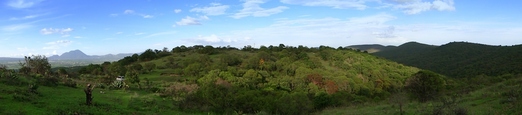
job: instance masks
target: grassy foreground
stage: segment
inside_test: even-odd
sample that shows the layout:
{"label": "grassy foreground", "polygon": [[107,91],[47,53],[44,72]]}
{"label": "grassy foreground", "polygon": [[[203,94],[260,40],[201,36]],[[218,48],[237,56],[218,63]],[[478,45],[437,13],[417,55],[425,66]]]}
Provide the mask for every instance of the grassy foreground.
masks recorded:
{"label": "grassy foreground", "polygon": [[53,87],[41,86],[38,89],[38,94],[26,93],[27,87],[19,87],[2,84],[0,84],[1,90],[0,103],[0,114],[11,115],[35,115],[50,114],[54,115],[63,114],[94,114],[98,115],[105,114],[124,114],[128,115],[133,114],[156,114],[163,115],[186,114],[199,114],[197,113],[184,113],[176,110],[171,101],[164,101],[153,93],[144,92],[129,90],[112,90],[94,89],[93,92],[93,106],[85,106],[85,95],[82,88],[74,88],[62,86]]}
{"label": "grassy foreground", "polygon": [[[74,88],[63,86],[52,87],[40,86],[37,94],[27,93],[27,86],[20,86],[4,84],[0,84],[1,89],[0,96],[0,114],[18,115],[53,114],[149,114],[169,115],[180,114],[209,114],[207,113],[189,113],[177,111],[176,107],[174,107],[171,101],[166,101],[153,93],[129,89],[125,90],[116,90],[94,89],[94,106],[85,106],[85,95],[82,88]],[[471,115],[490,114],[522,114],[521,100],[515,97],[522,95],[522,78],[513,78],[515,79],[506,80],[502,82],[487,86],[478,90],[472,91],[467,94],[454,98],[445,98],[446,100],[431,101],[426,103],[420,103],[412,101],[407,102],[403,107],[405,114],[433,114],[437,111],[451,112],[460,109]],[[382,101],[380,102],[371,102],[345,107],[333,108],[329,108],[313,114],[326,115],[365,115],[400,114],[398,105],[388,101]]]}

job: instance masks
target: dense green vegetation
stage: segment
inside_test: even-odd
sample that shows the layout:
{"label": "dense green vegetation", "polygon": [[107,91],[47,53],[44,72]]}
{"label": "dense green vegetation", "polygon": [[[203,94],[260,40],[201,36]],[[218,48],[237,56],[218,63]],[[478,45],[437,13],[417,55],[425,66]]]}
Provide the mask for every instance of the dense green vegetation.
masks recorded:
{"label": "dense green vegetation", "polygon": [[[450,91],[434,100],[423,103],[413,101],[413,102],[401,97],[405,97],[406,94],[402,94],[398,93],[391,96],[388,101],[384,101],[376,103],[370,103],[352,106],[327,109],[322,111],[320,114],[328,115],[337,114],[335,115],[354,114],[374,115],[391,114],[400,114],[401,108],[403,109],[403,114],[426,115],[474,115],[504,114],[515,115],[522,114],[521,97],[522,99],[522,74],[517,75],[506,75],[495,77],[487,77],[479,78],[485,82],[465,81],[466,85],[461,86],[458,90]],[[476,90],[460,90],[463,89],[468,89],[464,87],[481,87]],[[499,82],[494,79],[502,78],[503,80]]]}
{"label": "dense green vegetation", "polygon": [[[108,74],[113,76],[120,75],[131,75],[130,72],[140,74],[136,79],[144,78],[153,81],[171,82],[167,86],[161,87],[153,84],[152,88],[159,89],[161,96],[172,98],[180,110],[210,111],[220,113],[250,113],[265,112],[273,114],[291,114],[308,113],[331,106],[343,106],[362,102],[383,100],[403,85],[405,80],[412,74],[419,70],[377,58],[368,54],[345,48],[333,48],[325,46],[310,48],[302,46],[296,47],[282,45],[263,47],[258,49],[247,46],[241,49],[229,47],[196,46],[188,47],[182,46],[174,48],[170,51],[166,49],[160,50],[146,50],[143,54],[126,57],[118,62],[91,65],[79,71],[83,74],[102,75]],[[138,87],[142,84],[135,83]]]}
{"label": "dense green vegetation", "polygon": [[522,45],[506,46],[493,46],[475,43],[459,42],[454,42],[439,46],[434,46],[413,42],[409,42],[398,47],[384,51],[375,53],[375,55],[379,56],[407,65],[429,70],[449,76],[454,77],[472,77],[483,74],[490,76],[497,76],[505,74],[517,74],[522,73],[522,60],[519,58],[522,57]]}
{"label": "dense green vegetation", "polygon": [[[182,46],[171,49],[155,50],[150,49],[139,55],[137,54],[126,57],[116,62],[106,62],[102,64],[92,64],[80,69],[76,73],[72,70],[68,71],[64,69],[55,69],[53,74],[44,74],[36,72],[21,72],[25,75],[30,76],[38,75],[58,80],[55,84],[61,84],[75,88],[79,83],[94,83],[99,88],[110,91],[122,89],[139,92],[147,92],[172,103],[172,110],[187,111],[204,111],[220,113],[257,113],[282,114],[302,114],[317,111],[327,107],[344,106],[366,102],[374,102],[383,100],[403,86],[405,81],[409,76],[418,71],[418,69],[401,65],[397,63],[380,59],[366,53],[344,48],[333,48],[325,46],[310,48],[302,46],[296,47],[282,45],[254,48],[247,46],[241,49],[230,47],[194,46],[188,47]],[[116,76],[126,76],[125,81],[115,81]]]}
{"label": "dense green vegetation", "polygon": [[[172,49],[153,50],[149,49],[141,54],[135,54],[114,62],[107,62],[80,67],[52,68],[46,57],[40,56],[26,57],[17,70],[10,70],[0,64],[0,114],[308,114],[312,113],[323,114],[489,114],[520,114],[521,107],[519,103],[522,96],[522,74],[503,74],[494,76],[482,75],[456,79],[426,70],[421,70],[383,59],[361,51],[343,47],[335,48],[324,46],[310,48],[302,46],[294,47],[282,45],[256,48],[246,46],[240,49],[232,47],[194,46],[179,46]],[[94,102],[91,106],[85,104],[85,96],[83,90],[88,82],[96,87],[93,92]],[[119,76],[125,76],[125,80],[115,80]],[[463,75],[471,74],[464,70]],[[429,49],[435,46],[425,46]]]}

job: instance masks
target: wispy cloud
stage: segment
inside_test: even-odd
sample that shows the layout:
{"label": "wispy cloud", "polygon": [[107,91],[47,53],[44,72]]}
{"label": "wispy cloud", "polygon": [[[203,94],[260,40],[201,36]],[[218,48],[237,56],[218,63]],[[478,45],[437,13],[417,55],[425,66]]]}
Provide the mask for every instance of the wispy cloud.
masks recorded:
{"label": "wispy cloud", "polygon": [[[155,17],[152,15],[141,13],[135,12],[134,10],[126,10],[122,13],[128,15],[136,15],[140,16],[144,18],[151,18]],[[111,14],[111,16],[117,16],[117,14],[115,15]]]}
{"label": "wispy cloud", "polygon": [[20,17],[13,17],[8,20],[23,20],[36,18],[41,16],[43,15],[26,15],[28,16]]}
{"label": "wispy cloud", "polygon": [[[376,8],[389,8],[398,9],[402,10],[404,14],[417,14],[422,12],[431,10],[446,11],[455,11],[454,0],[280,0],[280,2],[287,4],[291,4],[307,6],[319,6],[330,7],[338,9],[352,9],[363,10],[373,7],[368,4],[373,4]],[[377,4],[377,6],[374,5]]]}
{"label": "wispy cloud", "polygon": [[174,31],[167,31],[165,32],[160,32],[151,34],[145,37],[146,38],[154,37],[158,36],[162,36],[175,34],[178,32]]}
{"label": "wispy cloud", "polygon": [[[395,25],[393,31],[389,31],[391,25],[386,23],[397,18],[389,14],[383,13],[368,16],[345,19],[333,18],[315,18],[287,20],[277,20],[272,24],[266,27],[247,30],[237,30],[230,33],[225,36],[217,36],[218,40],[213,35],[207,36],[202,36],[194,39],[194,41],[199,41],[202,43],[220,43],[222,44],[230,42],[230,44],[235,44],[240,46],[257,44],[270,45],[270,44],[275,45],[282,43],[296,46],[297,45],[315,46],[320,45],[339,46],[349,44],[375,43],[394,44],[410,39],[398,34]],[[384,35],[388,38],[383,38]],[[382,41],[387,40],[386,43]]]}
{"label": "wispy cloud", "polygon": [[18,31],[32,27],[32,25],[30,24],[15,24],[13,25],[4,26],[0,29],[3,31],[10,32]]}
{"label": "wispy cloud", "polygon": [[174,12],[177,13],[181,13],[183,11],[180,9],[175,9]]}
{"label": "wispy cloud", "polygon": [[68,33],[74,31],[72,30],[74,29],[70,28],[56,29],[50,28],[44,28],[40,30],[40,33],[46,35],[53,34],[57,33],[66,35],[70,34]]}
{"label": "wispy cloud", "polygon": [[184,18],[177,22],[176,23],[176,24],[181,26],[190,25],[201,25],[201,22],[199,22],[203,20],[207,20],[210,19],[206,16],[200,16],[199,18],[195,18],[188,16]]}
{"label": "wispy cloud", "polygon": [[243,9],[242,9],[230,17],[235,18],[237,19],[250,16],[257,17],[262,17],[269,16],[275,14],[280,13],[289,8],[285,6],[280,6],[272,8],[265,9],[265,8],[260,7],[260,5],[265,3],[267,1],[263,0],[245,0],[245,1],[243,4]]}
{"label": "wispy cloud", "polygon": [[331,7],[339,9],[343,9],[354,8],[359,10],[363,10],[367,8],[368,6],[365,5],[365,2],[369,0],[280,0],[280,2],[288,4],[295,4],[307,6],[324,6]]}
{"label": "wispy cloud", "polygon": [[126,10],[125,9],[124,14],[132,14],[136,12],[133,10]]}
{"label": "wispy cloud", "polygon": [[35,5],[45,0],[11,0],[6,4],[9,6],[13,8],[21,9],[33,7]]}
{"label": "wispy cloud", "polygon": [[399,4],[393,4],[393,8],[398,9],[402,9],[404,13],[409,14],[417,14],[422,12],[431,10],[446,11],[454,11],[455,9],[453,0],[435,0],[432,2],[427,2],[419,0],[411,0],[409,1],[396,1],[394,2]]}
{"label": "wispy cloud", "polygon": [[249,40],[249,38],[247,37],[240,39],[242,38],[237,38],[230,36],[220,36],[213,34],[206,36],[202,35],[198,35],[197,37],[190,39],[184,42],[196,44],[213,45],[222,46],[236,44],[241,42],[245,42]]}
{"label": "wispy cloud", "polygon": [[47,42],[46,45],[48,45],[42,48],[43,49],[60,49],[60,48],[69,46],[73,41],[67,40],[57,40],[59,41]]}
{"label": "wispy cloud", "polygon": [[230,7],[227,5],[222,5],[219,3],[211,3],[211,6],[205,7],[197,7],[190,10],[190,12],[197,12],[204,13],[206,15],[211,15],[209,16],[216,15],[221,15],[225,14],[226,10]]}
{"label": "wispy cloud", "polygon": [[142,35],[146,33],[141,32],[139,33],[135,33],[134,35]]}

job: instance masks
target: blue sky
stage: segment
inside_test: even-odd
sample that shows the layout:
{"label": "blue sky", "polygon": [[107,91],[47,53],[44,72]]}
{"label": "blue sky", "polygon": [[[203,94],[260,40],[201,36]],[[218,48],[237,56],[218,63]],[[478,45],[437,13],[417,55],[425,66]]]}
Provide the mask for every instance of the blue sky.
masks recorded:
{"label": "blue sky", "polygon": [[49,55],[59,54],[72,50],[79,49],[90,55],[97,55],[123,53],[135,53],[143,51],[149,48],[155,49],[170,48],[181,45],[191,46],[198,44],[205,45],[242,47],[246,45],[259,46],[277,45],[281,43],[294,46],[301,45],[313,47],[324,45],[335,47],[359,44],[371,44],[398,45],[410,41],[439,45],[454,41],[464,41],[495,45],[509,45],[522,44],[522,22],[521,8],[522,1],[514,0],[403,0],[1,0],[0,5],[0,57],[21,57],[29,55]]}

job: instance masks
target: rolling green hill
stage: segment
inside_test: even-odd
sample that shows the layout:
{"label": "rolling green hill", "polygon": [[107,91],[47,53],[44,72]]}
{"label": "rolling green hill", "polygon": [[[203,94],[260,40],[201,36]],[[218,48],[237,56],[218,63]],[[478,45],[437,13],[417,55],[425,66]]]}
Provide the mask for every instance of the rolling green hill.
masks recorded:
{"label": "rolling green hill", "polygon": [[[10,78],[4,76],[5,82],[6,91],[14,92],[18,89],[25,89],[28,84],[41,84],[37,94],[27,93],[23,90],[19,90],[23,95],[8,94],[2,97],[4,104],[0,112],[8,114],[15,113],[37,114],[42,111],[51,114],[71,113],[94,114],[106,112],[115,114],[144,113],[158,111],[171,114],[181,111],[188,112],[207,112],[233,114],[231,113],[305,114],[321,110],[327,107],[340,106],[347,106],[361,103],[382,101],[405,85],[405,80],[420,70],[354,50],[341,48],[337,49],[325,46],[310,48],[301,46],[297,47],[286,46],[282,45],[254,48],[248,46],[241,49],[229,47],[195,46],[187,47],[183,46],[174,48],[170,50],[146,50],[143,54],[128,56],[116,62],[108,62],[101,64],[92,64],[80,69],[77,74],[71,69],[68,74],[66,70],[59,69],[49,75],[27,74],[18,73],[23,77],[15,78],[24,81],[22,85],[10,85]],[[82,105],[82,87],[87,83],[96,84],[96,91],[105,91],[105,94],[95,93],[94,106]],[[16,111],[7,109],[10,106],[30,106]],[[123,82],[115,81],[116,76],[126,76]],[[63,85],[55,86],[47,86],[47,82],[55,82]],[[62,97],[65,92],[70,92],[69,97]],[[115,110],[106,110],[102,108],[110,108]],[[23,80],[27,78],[36,80]],[[29,103],[42,103],[32,105]]]}
{"label": "rolling green hill", "polygon": [[[257,48],[246,46],[241,49],[231,47],[193,46],[187,47],[181,46],[171,49],[155,50],[149,49],[139,55],[135,54],[117,61],[72,68],[60,68],[38,67],[47,64],[38,60],[30,61],[26,67],[16,71],[0,68],[0,114],[312,114],[400,114],[398,103],[405,114],[518,114],[521,106],[517,104],[522,95],[520,74],[515,73],[498,76],[488,76],[484,75],[463,79],[448,78],[435,73],[408,66],[350,48],[334,48],[323,46],[310,48],[302,46],[295,47],[282,45]],[[441,46],[433,46],[411,42],[386,51],[408,51],[421,56],[428,52],[445,52],[451,49],[469,49],[462,53],[454,53],[449,57],[473,55],[488,53],[517,53],[518,50],[504,50],[521,46],[485,46],[480,44],[452,43]],[[416,87],[430,86],[437,89],[427,95],[431,98],[422,103],[416,101],[411,88],[417,88],[411,84],[421,84]],[[86,105],[83,89],[87,83],[95,84],[93,105]],[[475,49],[476,47],[496,49],[494,51]],[[115,79],[119,76],[126,76],[122,82]],[[488,64],[497,62],[483,62]]]}
{"label": "rolling green hill", "polygon": [[434,46],[413,42],[409,42],[392,49],[380,52],[374,53],[374,55],[380,56],[403,64],[433,71],[449,76],[456,77],[470,77],[482,74],[492,76],[496,76],[504,74],[515,74],[522,73],[522,60],[519,58],[522,57],[522,45],[506,46],[494,46],[482,44],[463,42],[453,42],[439,46]]}

